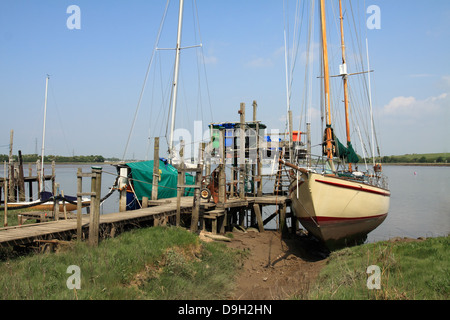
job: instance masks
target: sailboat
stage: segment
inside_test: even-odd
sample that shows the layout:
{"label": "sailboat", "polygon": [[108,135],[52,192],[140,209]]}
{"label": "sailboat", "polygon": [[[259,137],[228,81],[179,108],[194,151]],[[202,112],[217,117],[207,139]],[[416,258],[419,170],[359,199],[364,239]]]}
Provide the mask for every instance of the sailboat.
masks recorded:
{"label": "sailboat", "polygon": [[[389,208],[391,194],[387,186],[386,180],[382,173],[382,166],[378,163],[374,163],[373,171],[361,172],[353,170],[352,163],[358,163],[358,157],[352,147],[350,136],[348,83],[343,27],[342,0],[339,0],[342,56],[341,75],[343,80],[347,139],[347,148],[341,144],[334,133],[331,107],[330,82],[325,7],[325,0],[320,0],[320,14],[321,26],[324,100],[326,113],[326,127],[322,141],[322,153],[326,157],[324,170],[321,172],[309,165],[303,167],[299,164],[289,163],[282,159],[279,161],[294,170],[292,182],[289,189],[292,203],[292,209],[299,221],[308,232],[331,248],[363,242],[367,238],[367,234],[376,228],[386,219]],[[336,170],[335,161],[344,158],[347,162],[343,170]]]}
{"label": "sailboat", "polygon": [[[41,171],[39,185],[40,185],[39,196],[40,199],[32,201],[25,201],[8,203],[8,207],[12,209],[27,208],[32,208],[37,210],[41,210],[46,211],[53,210],[55,202],[52,198],[55,196],[50,192],[45,190],[44,163],[45,138],[46,124],[47,103],[48,91],[48,85],[50,76],[48,74],[46,77],[45,98],[44,111],[43,134],[42,140],[41,159]],[[77,209],[77,197],[71,196],[63,196],[59,195],[58,208],[59,212],[64,212],[64,206],[67,211],[73,211]],[[82,198],[82,207],[86,207],[90,205],[90,198]]]}

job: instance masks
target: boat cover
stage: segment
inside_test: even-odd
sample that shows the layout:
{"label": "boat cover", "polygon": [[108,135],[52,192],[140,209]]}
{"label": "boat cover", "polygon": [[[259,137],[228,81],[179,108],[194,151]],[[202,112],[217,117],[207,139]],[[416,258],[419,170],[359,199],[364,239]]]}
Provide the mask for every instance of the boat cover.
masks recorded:
{"label": "boat cover", "polygon": [[[141,201],[143,196],[151,199],[153,178],[153,160],[149,161],[128,163],[126,164],[131,170],[131,176],[133,180],[133,187],[137,197]],[[176,168],[175,168],[166,161],[159,159],[159,174],[160,176],[158,184],[158,199],[161,199],[177,197],[177,186],[178,172]],[[186,172],[186,185],[194,185],[195,181],[194,176]],[[186,188],[184,196],[194,196],[194,188]]]}

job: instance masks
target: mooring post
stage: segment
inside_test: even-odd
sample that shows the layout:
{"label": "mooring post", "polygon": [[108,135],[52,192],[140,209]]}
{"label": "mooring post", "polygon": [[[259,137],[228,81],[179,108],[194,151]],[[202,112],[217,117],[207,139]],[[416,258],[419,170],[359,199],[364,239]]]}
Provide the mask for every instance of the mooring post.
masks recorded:
{"label": "mooring post", "polygon": [[203,154],[204,149],[204,145],[200,143],[199,150],[199,155],[196,173],[195,180],[195,186],[194,193],[193,206],[191,224],[191,229],[190,227],[191,232],[196,233],[198,229],[199,214],[200,208],[200,194],[202,175],[203,170],[202,169],[202,161],[201,161]]}
{"label": "mooring post", "polygon": [[154,156],[153,171],[152,192],[151,199],[153,200],[157,200],[158,196],[158,184],[160,175],[159,174],[159,137],[155,137],[154,146]]}
{"label": "mooring post", "polygon": [[180,142],[180,157],[181,161],[180,166],[178,170],[177,185],[177,201],[176,222],[176,226],[180,226],[181,222],[181,198],[184,193],[184,187],[181,186],[185,184],[184,157],[184,142],[182,139]]}
{"label": "mooring post", "polygon": [[81,241],[82,235],[82,184],[82,169],[78,167],[77,174],[77,241]]}
{"label": "mooring post", "polygon": [[18,168],[18,181],[19,197],[19,201],[25,201],[25,185],[24,181],[23,162],[22,153],[20,149],[18,152],[19,167]]}
{"label": "mooring post", "polygon": [[245,165],[246,161],[245,159],[246,151],[245,153],[246,142],[245,144],[246,139],[245,128],[246,130],[245,117],[245,103],[241,103],[239,112],[240,116],[240,129],[239,138],[240,142],[239,151],[239,195],[240,199],[244,199],[245,197],[244,180],[245,182]]}
{"label": "mooring post", "polygon": [[7,227],[8,225],[8,218],[7,214],[8,208],[8,182],[6,174],[7,170],[6,161],[4,161],[4,191],[4,227]]}
{"label": "mooring post", "polygon": [[119,201],[119,212],[123,212],[126,211],[127,201],[127,194],[128,174],[128,167],[121,167],[119,171],[120,178],[119,179],[119,188],[120,192]]}
{"label": "mooring post", "polygon": [[223,208],[224,205],[226,200],[226,185],[225,164],[226,159],[225,156],[225,145],[224,130],[220,128],[219,133],[219,175],[218,206]]}
{"label": "mooring post", "polygon": [[91,190],[92,194],[91,199],[91,210],[90,214],[89,235],[89,244],[92,246],[97,246],[99,238],[99,222],[100,208],[101,186],[101,167],[92,167]]}

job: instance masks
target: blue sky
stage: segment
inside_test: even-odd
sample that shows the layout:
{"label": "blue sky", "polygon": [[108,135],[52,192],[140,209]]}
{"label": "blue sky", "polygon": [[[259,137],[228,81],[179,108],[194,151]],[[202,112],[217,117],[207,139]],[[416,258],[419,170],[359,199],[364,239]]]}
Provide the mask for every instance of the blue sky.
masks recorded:
{"label": "blue sky", "polygon": [[[0,100],[1,109],[0,153],[7,155],[10,131],[14,129],[14,153],[41,153],[45,78],[50,73],[46,141],[46,154],[73,155],[101,154],[105,156],[122,158],[165,6],[166,0],[139,1],[105,0],[38,1],[2,0],[0,6]],[[239,121],[239,103],[247,104],[247,118],[251,117],[252,100],[258,100],[258,119],[273,129],[285,130],[286,98],[284,44],[285,21],[282,0],[197,0],[195,11],[191,0],[186,0],[182,46],[191,46],[202,42],[203,48],[182,50],[177,128],[186,128],[193,136],[198,137],[193,131],[194,121],[202,121],[204,126],[212,121]],[[450,152],[450,62],[450,2],[446,0],[419,1],[353,0],[352,6],[361,26],[371,16],[364,11],[372,4],[380,7],[381,29],[362,28],[360,35],[363,42],[369,38],[370,56],[373,102],[378,138],[383,155],[415,153]],[[166,136],[169,84],[172,75],[173,51],[158,51],[151,69],[126,156],[141,159],[153,157],[148,145],[148,136]],[[305,43],[301,43],[293,81],[291,106],[296,122],[300,115],[303,88]],[[178,1],[171,1],[158,48],[171,48],[175,47]],[[66,23],[72,14],[66,12],[70,4],[80,7],[80,29],[69,30]],[[289,41],[293,38],[296,1],[283,1],[289,13]],[[338,21],[331,21],[330,26],[330,45],[339,50],[339,40],[334,29]],[[340,60],[336,58],[331,73],[336,74]],[[365,62],[365,45],[362,54]],[[344,0],[346,11],[350,8]],[[328,16],[334,16],[331,8]]]}

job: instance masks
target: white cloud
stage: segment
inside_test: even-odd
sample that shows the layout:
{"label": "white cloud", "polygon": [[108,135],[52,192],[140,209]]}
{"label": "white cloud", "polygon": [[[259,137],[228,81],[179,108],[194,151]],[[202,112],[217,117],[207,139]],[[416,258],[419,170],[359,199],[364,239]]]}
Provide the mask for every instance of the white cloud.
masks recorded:
{"label": "white cloud", "polygon": [[382,114],[388,116],[401,116],[407,118],[421,118],[429,116],[435,116],[449,109],[450,103],[450,95],[447,93],[442,93],[441,95],[437,96],[430,97],[423,100],[418,100],[414,97],[408,97],[400,96],[392,99],[388,104],[383,107]]}

